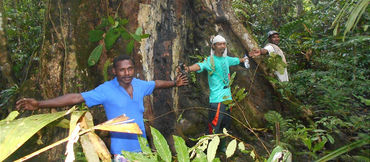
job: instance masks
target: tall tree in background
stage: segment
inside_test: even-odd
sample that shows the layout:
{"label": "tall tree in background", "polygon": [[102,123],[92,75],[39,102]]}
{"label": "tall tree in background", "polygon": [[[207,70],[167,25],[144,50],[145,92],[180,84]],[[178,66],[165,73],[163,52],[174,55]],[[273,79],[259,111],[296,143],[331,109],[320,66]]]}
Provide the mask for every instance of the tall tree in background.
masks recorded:
{"label": "tall tree in background", "polygon": [[0,57],[0,72],[1,70],[0,78],[4,78],[5,79],[1,79],[1,85],[4,86],[4,87],[0,87],[2,90],[3,88],[5,89],[5,86],[9,86],[7,87],[13,86],[14,82],[13,78],[11,77],[13,76],[11,72],[12,66],[11,62],[9,61],[8,52],[6,46],[7,38],[6,40],[5,31],[4,33],[5,27],[6,17],[4,14],[3,1],[1,1],[0,4]]}

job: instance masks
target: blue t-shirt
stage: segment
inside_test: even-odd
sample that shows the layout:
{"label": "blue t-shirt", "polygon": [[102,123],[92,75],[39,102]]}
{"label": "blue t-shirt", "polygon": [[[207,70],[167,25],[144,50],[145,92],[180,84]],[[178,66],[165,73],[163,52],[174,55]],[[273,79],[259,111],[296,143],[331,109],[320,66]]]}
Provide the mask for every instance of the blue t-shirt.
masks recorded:
{"label": "blue t-shirt", "polygon": [[[104,106],[107,118],[109,120],[124,114],[130,118],[135,120],[133,122],[137,123],[143,133],[142,137],[146,137],[146,136],[143,118],[144,106],[143,102],[144,96],[151,95],[155,87],[155,81],[145,81],[134,78],[131,83],[133,88],[133,98],[131,98],[124,88],[120,86],[117,78],[113,78],[115,79],[106,82],[100,85],[94,89],[86,92],[81,93],[84,99],[87,106],[90,107],[100,104]],[[139,142],[136,134],[122,133],[115,132],[111,132],[111,145],[110,149],[112,154],[121,154],[122,150],[134,152],[140,152],[141,150]]]}
{"label": "blue t-shirt", "polygon": [[217,103],[222,102],[228,100],[232,100],[231,92],[229,87],[230,77],[229,67],[234,65],[238,65],[240,62],[239,58],[235,57],[228,57],[230,56],[222,57],[214,56],[214,69],[212,69],[211,60],[210,56],[203,61],[204,62],[197,63],[200,67],[200,71],[196,71],[199,73],[205,70],[208,72],[208,80],[210,91],[210,95],[209,97],[210,103]]}

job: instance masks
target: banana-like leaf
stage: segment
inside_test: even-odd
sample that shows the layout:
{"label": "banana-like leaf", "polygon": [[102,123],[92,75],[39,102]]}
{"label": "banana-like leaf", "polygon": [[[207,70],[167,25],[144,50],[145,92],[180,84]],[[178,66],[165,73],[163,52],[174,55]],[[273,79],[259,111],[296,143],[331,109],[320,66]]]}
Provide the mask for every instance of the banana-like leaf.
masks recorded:
{"label": "banana-like leaf", "polygon": [[92,142],[89,139],[87,134],[83,135],[82,135],[79,140],[80,140],[81,145],[83,149],[83,151],[88,162],[99,162],[99,157],[93,146]]}
{"label": "banana-like leaf", "polygon": [[69,135],[71,135],[72,131],[74,130],[76,126],[78,121],[81,117],[82,116],[87,112],[85,111],[75,111],[71,114],[71,118],[69,124],[69,129],[70,127],[69,131]]}
{"label": "banana-like leaf", "polygon": [[212,140],[209,144],[207,150],[207,158],[208,162],[211,162],[215,157],[218,146],[220,142],[220,138],[216,135],[217,136],[214,136]]}
{"label": "banana-like leaf", "polygon": [[182,138],[177,136],[173,136],[175,148],[177,153],[177,157],[179,162],[190,162],[188,151],[188,147],[186,146],[185,142]]}
{"label": "banana-like leaf", "polygon": [[101,160],[102,161],[106,162],[110,162],[111,160],[111,155],[108,149],[102,140],[99,136],[92,132],[90,132],[86,134],[88,137],[88,138],[92,144],[92,146],[90,145],[89,147],[93,147]]}
{"label": "banana-like leaf", "polygon": [[0,136],[0,161],[3,161],[5,159],[21,146],[38,131],[50,123],[70,113],[75,110],[75,106],[69,110],[55,113],[47,114],[43,114],[35,115],[24,118],[22,118],[8,122],[0,122],[0,129],[1,131]]}
{"label": "banana-like leaf", "polygon": [[165,162],[170,162],[172,158],[172,155],[166,140],[160,132],[156,129],[152,127],[149,128],[151,128],[151,132],[153,136],[153,141],[156,149],[158,153],[162,160],[167,161]]}
{"label": "banana-like leaf", "polygon": [[17,111],[12,111],[5,119],[0,121],[0,123],[5,122],[9,122],[14,120],[19,114],[19,112]]}
{"label": "banana-like leaf", "polygon": [[122,115],[118,117],[103,123],[98,125],[94,127],[94,129],[101,130],[118,132],[136,134],[142,134],[142,132],[139,127],[136,123],[131,123],[125,115]]}
{"label": "banana-like leaf", "polygon": [[[111,156],[109,150],[99,136],[98,136],[93,132],[91,131],[81,136],[85,139],[81,140],[80,139],[84,152],[88,153],[92,155],[97,154],[99,158],[103,161],[111,161]],[[94,127],[93,122],[93,118],[90,112],[85,112],[87,113],[82,113],[82,115],[76,114],[74,118],[80,117],[81,118],[80,122],[83,129],[89,129],[93,127]],[[85,154],[86,158],[90,155]],[[96,152],[92,153],[90,153],[94,151],[89,150],[93,150]],[[97,160],[94,157],[93,161]],[[88,141],[83,141],[83,140],[87,140]]]}

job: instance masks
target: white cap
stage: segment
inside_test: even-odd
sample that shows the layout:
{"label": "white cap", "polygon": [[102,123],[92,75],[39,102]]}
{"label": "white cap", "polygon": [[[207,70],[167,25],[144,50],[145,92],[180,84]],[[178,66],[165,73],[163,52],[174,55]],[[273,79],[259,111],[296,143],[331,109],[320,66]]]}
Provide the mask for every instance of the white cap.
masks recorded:
{"label": "white cap", "polygon": [[[226,42],[226,39],[220,35],[215,36],[212,40],[211,39],[212,45],[216,43],[223,42],[227,43]],[[225,48],[223,55],[223,57],[226,57],[227,55],[227,48]],[[211,56],[215,55],[214,54],[214,51],[211,47]]]}
{"label": "white cap", "polygon": [[272,30],[273,31],[269,31],[267,34],[268,38],[271,36],[275,34],[280,34],[276,31]]}

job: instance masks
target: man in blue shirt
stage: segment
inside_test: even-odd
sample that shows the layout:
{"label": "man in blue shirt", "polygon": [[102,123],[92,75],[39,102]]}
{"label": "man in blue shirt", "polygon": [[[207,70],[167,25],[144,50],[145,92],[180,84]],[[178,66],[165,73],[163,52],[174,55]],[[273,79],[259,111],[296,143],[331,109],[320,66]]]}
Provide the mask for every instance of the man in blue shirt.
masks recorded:
{"label": "man in blue shirt", "polygon": [[[161,80],[149,81],[145,81],[134,78],[134,63],[127,55],[120,55],[113,60],[113,72],[115,78],[100,85],[94,89],[83,93],[73,93],[64,95],[56,98],[40,101],[30,98],[24,98],[17,101],[16,106],[17,109],[23,108],[29,110],[36,110],[40,108],[60,107],[77,104],[83,102],[89,107],[97,105],[103,105],[108,119],[109,120],[124,114],[138,124],[143,133],[143,136],[146,137],[145,129],[143,119],[144,106],[143,101],[144,96],[150,95],[155,88],[170,88],[170,87],[187,85],[188,81],[186,75],[178,75],[175,81],[165,81]],[[115,155],[120,154],[122,150],[134,152],[140,152],[141,150],[136,134],[111,132],[111,153]]]}
{"label": "man in blue shirt", "polygon": [[231,57],[227,56],[226,40],[222,36],[218,35],[211,40],[211,55],[204,60],[203,62],[199,62],[190,66],[189,67],[185,66],[185,71],[190,72],[195,71],[199,73],[205,70],[208,72],[208,80],[210,91],[209,101],[210,103],[210,107],[208,123],[209,133],[220,133],[222,130],[222,128],[228,128],[231,122],[230,118],[224,114],[230,115],[230,109],[227,109],[225,104],[222,103],[228,100],[232,100],[232,97],[230,87],[229,88],[230,76],[229,67],[232,66],[237,65],[241,62],[244,62],[247,58],[243,58]]}

